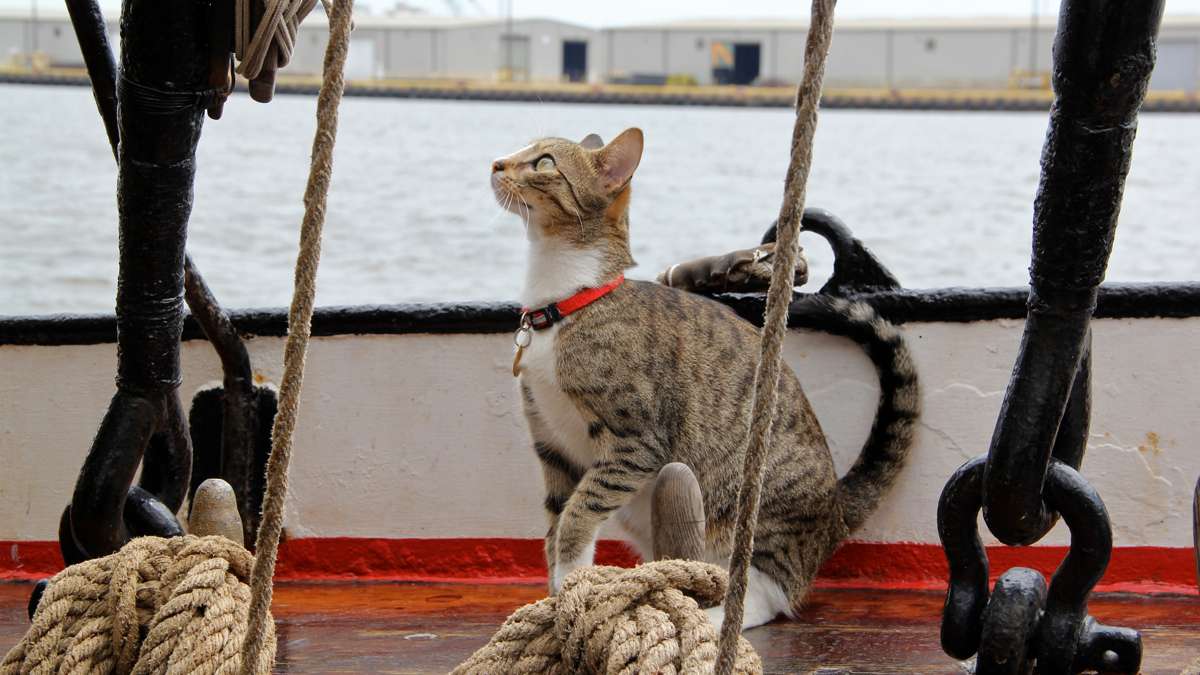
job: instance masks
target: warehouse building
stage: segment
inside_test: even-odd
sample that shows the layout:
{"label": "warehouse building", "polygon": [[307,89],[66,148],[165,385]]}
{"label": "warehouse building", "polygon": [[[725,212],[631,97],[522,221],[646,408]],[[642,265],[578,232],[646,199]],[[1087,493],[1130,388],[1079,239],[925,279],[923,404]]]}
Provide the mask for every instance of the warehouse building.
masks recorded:
{"label": "warehouse building", "polygon": [[[836,88],[1006,88],[1021,81],[1044,76],[1049,71],[1055,24],[1049,17],[1034,26],[1030,20],[981,19],[975,20],[841,21],[836,28],[826,71],[826,86]],[[791,21],[699,21],[611,28],[602,32],[605,79],[624,78],[643,81],[671,77],[703,84],[794,84],[801,78],[807,23]],[[1153,88],[1196,92],[1200,79],[1200,18],[1166,18],[1161,30]]]}
{"label": "warehouse building", "polygon": [[[604,76],[588,58],[599,31],[558,21],[534,19],[510,21],[410,15],[379,17],[357,16],[346,68],[348,79],[393,78],[439,78],[500,79],[511,73],[511,79],[530,81],[602,81]],[[0,13],[0,63],[13,61],[37,52],[49,65],[67,67],[83,66],[80,52],[68,17],[62,12],[31,18],[28,13]],[[314,75],[320,73],[328,30],[324,18],[318,11],[303,22],[292,59],[284,72],[297,75]],[[119,32],[116,16],[108,16],[110,36],[115,50],[119,44]]]}
{"label": "warehouse building", "polygon": [[[486,80],[725,84],[794,84],[801,77],[806,21],[696,21],[624,26],[597,30],[554,20],[528,19],[508,22],[499,19],[369,15],[357,17],[346,73],[350,79],[421,78]],[[1050,66],[1054,21],[1046,17],[1038,23],[1003,19],[894,21],[841,21],[837,28],[825,80],[830,88],[911,89],[916,88],[998,88],[1043,83]],[[35,51],[52,65],[81,66],[78,48],[66,14],[39,16],[0,13],[0,59],[16,60]],[[1162,25],[1153,90],[1200,92],[1200,17],[1168,17]],[[325,18],[318,13],[304,22],[288,74],[316,74],[320,70],[326,36]],[[117,28],[114,20],[111,29],[115,45]]]}

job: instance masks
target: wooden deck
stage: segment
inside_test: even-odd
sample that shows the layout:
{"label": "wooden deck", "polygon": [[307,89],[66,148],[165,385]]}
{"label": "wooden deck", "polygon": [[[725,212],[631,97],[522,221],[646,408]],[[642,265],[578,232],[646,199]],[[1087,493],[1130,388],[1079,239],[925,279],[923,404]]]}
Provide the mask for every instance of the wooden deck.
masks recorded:
{"label": "wooden deck", "polygon": [[[541,586],[440,584],[286,584],[277,587],[274,612],[279,625],[278,673],[445,673],[484,643],[511,610],[544,595]],[[970,671],[943,655],[937,643],[942,594],[921,592],[824,590],[816,592],[798,621],[778,622],[746,633],[763,658],[768,673],[961,673]],[[1106,595],[1093,599],[1091,610],[1101,621],[1140,628],[1145,645],[1144,673],[1178,675],[1200,655],[1200,599],[1195,596],[1158,596]],[[0,584],[0,650],[7,650],[26,630],[25,607],[30,587],[22,584]]]}

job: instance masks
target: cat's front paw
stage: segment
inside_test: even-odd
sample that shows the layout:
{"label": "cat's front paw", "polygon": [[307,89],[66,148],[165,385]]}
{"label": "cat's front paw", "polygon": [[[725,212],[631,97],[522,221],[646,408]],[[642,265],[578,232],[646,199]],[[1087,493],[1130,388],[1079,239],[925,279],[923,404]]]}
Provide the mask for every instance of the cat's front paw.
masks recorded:
{"label": "cat's front paw", "polygon": [[583,559],[579,558],[571,561],[559,561],[555,566],[551,581],[552,592],[556,594],[560,591],[566,578],[572,572],[586,565]]}

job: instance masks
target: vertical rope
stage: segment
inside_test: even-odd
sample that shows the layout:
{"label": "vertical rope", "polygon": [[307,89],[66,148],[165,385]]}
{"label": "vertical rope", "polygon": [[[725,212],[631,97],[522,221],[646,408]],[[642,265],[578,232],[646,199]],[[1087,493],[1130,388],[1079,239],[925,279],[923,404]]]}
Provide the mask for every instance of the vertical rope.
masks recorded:
{"label": "vertical rope", "polygon": [[760,357],[756,378],[747,452],[745,456],[728,590],[725,597],[725,618],[721,630],[717,674],[727,675],[732,671],[744,612],[743,605],[759,508],[764,468],[777,400],[777,388],[782,362],[781,347],[787,327],[787,317],[793,289],[793,275],[799,248],[799,229],[812,157],[812,148],[826,59],[832,39],[835,0],[813,0],[806,44],[804,72],[796,98],[796,120],[792,136],[791,157],[785,180],[784,196],[778,220],[776,257],[767,298]]}
{"label": "vertical rope", "polygon": [[272,432],[272,450],[267,468],[267,483],[251,581],[251,600],[247,638],[242,647],[242,673],[250,674],[267,645],[269,610],[272,599],[272,583],[282,526],[289,465],[315,297],[315,285],[338,120],[338,109],[344,86],[344,66],[348,51],[353,0],[341,0],[334,4],[329,18],[330,36],[324,59],[323,78],[317,101],[317,126],[313,143],[311,167],[304,199],[305,210],[295,271],[293,300],[291,304],[278,411]]}

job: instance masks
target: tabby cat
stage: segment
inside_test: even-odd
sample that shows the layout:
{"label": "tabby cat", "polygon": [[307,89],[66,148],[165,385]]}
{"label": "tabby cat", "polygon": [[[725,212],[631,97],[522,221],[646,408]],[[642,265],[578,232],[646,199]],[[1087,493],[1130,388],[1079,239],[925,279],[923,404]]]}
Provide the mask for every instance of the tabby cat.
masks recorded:
{"label": "tabby cat", "polygon": [[[552,593],[572,570],[592,564],[598,527],[614,514],[643,558],[651,556],[650,491],[660,467],[675,461],[690,465],[700,483],[707,515],[706,559],[728,565],[760,343],[758,329],[715,301],[655,283],[631,280],[551,325],[532,330],[518,366],[524,410],[544,476],[549,527],[544,543]],[[744,628],[759,625],[800,606],[819,566],[848,534],[861,525],[896,478],[911,444],[920,407],[917,379],[907,348],[898,331],[867,306],[826,297],[813,302],[824,329],[854,338],[866,347],[880,373],[882,392],[873,429],[854,467],[838,481],[824,435],[793,371],[785,369],[773,428],[744,615]],[[491,184],[501,206],[523,218],[529,243],[529,260],[522,300],[526,308],[541,308],[617,279],[634,264],[629,243],[631,180],[643,152],[643,132],[633,127],[605,145],[595,133],[579,142],[546,137],[492,164]],[[715,624],[723,619],[721,607],[709,611]]]}

